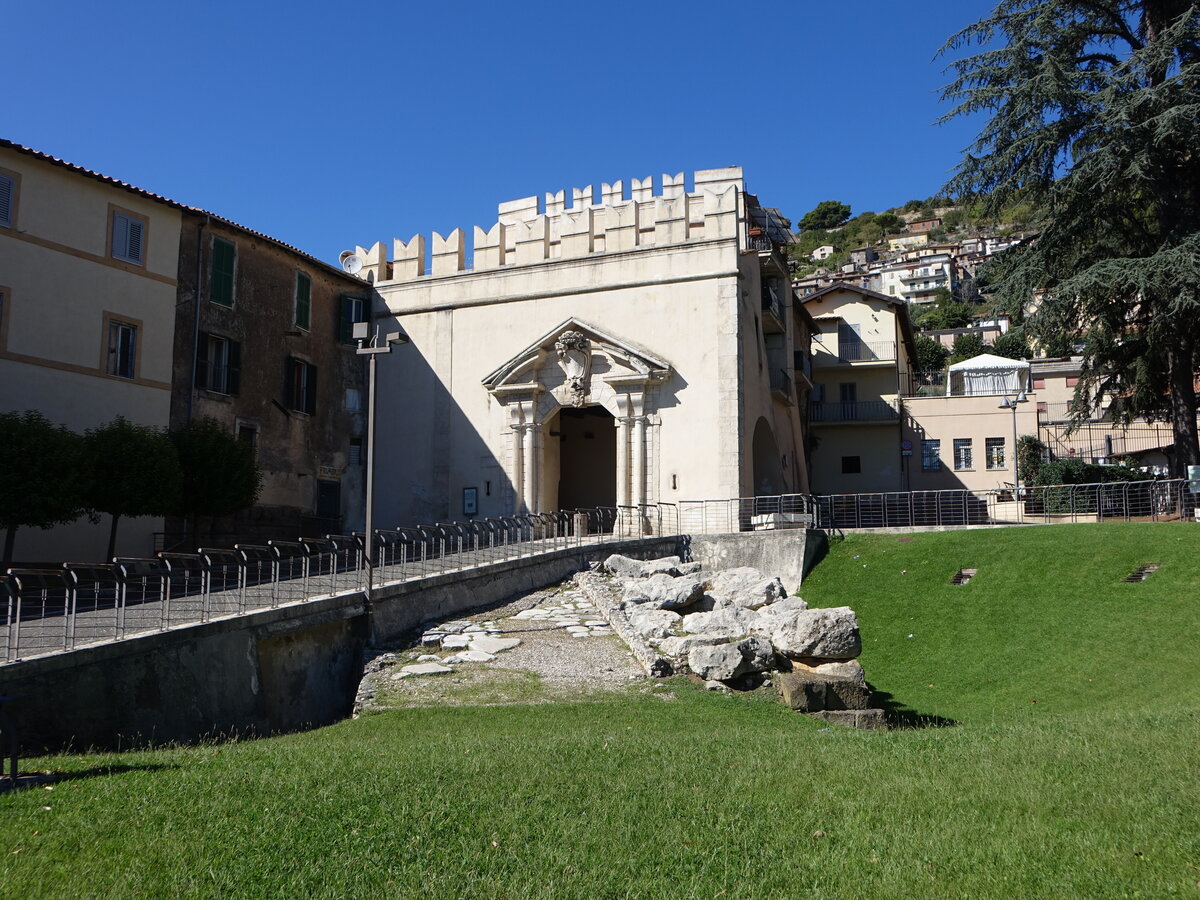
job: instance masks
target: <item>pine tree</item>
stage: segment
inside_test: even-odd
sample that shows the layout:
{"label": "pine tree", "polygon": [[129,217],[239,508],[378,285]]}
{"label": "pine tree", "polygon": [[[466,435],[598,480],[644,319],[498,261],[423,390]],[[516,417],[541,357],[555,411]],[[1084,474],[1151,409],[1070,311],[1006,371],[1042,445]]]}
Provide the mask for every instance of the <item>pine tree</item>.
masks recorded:
{"label": "pine tree", "polygon": [[1106,395],[1115,396],[1118,417],[1170,416],[1175,436],[1174,471],[1181,475],[1188,464],[1200,464],[1194,379],[1200,342],[1200,3],[1187,0],[1001,0],[991,15],[949,39],[943,54],[979,47],[979,51],[951,64],[954,77],[942,96],[956,105],[946,118],[983,113],[988,118],[947,189],[962,197],[980,200],[989,213],[1019,199],[1044,207],[1048,216],[1037,238],[1003,254],[989,276],[998,300],[1018,319],[1028,314],[1027,334],[1042,343],[1071,332],[1083,339],[1084,361],[1075,401],[1081,416],[1095,409]]}

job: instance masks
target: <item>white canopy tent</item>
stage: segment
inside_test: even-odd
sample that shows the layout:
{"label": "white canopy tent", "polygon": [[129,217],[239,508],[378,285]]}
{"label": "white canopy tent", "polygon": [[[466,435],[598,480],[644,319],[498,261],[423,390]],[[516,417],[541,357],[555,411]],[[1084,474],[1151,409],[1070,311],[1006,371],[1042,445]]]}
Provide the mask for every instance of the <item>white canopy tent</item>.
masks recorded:
{"label": "white canopy tent", "polygon": [[1015,393],[1028,390],[1029,383],[1030,363],[1024,360],[1014,360],[989,354],[982,354],[949,366],[947,384],[947,396],[976,396]]}

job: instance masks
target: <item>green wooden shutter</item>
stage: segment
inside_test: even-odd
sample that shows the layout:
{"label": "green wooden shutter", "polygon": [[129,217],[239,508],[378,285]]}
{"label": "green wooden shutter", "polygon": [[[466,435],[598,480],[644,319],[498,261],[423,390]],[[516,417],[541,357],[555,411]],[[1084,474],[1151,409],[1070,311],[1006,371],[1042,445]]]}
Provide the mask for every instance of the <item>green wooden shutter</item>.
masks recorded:
{"label": "green wooden shutter", "polygon": [[296,272],[295,304],[295,324],[305,330],[309,330],[311,323],[311,278],[303,272]]}
{"label": "green wooden shutter", "polygon": [[234,396],[238,395],[240,387],[240,343],[235,341],[229,341],[229,348],[228,361],[229,368],[227,382],[227,388],[229,395]]}
{"label": "green wooden shutter", "polygon": [[338,317],[338,338],[341,343],[352,343],[352,305],[351,298],[344,294],[339,296]]}
{"label": "green wooden shutter", "polygon": [[304,399],[304,412],[311,414],[315,414],[316,403],[317,367],[310,364],[306,366],[306,377],[305,381],[306,395]]}
{"label": "green wooden shutter", "polygon": [[11,227],[12,223],[12,200],[14,180],[8,176],[0,174],[0,225]]}
{"label": "green wooden shutter", "polygon": [[236,255],[235,244],[213,237],[209,291],[209,301],[231,308],[234,303],[234,294]]}

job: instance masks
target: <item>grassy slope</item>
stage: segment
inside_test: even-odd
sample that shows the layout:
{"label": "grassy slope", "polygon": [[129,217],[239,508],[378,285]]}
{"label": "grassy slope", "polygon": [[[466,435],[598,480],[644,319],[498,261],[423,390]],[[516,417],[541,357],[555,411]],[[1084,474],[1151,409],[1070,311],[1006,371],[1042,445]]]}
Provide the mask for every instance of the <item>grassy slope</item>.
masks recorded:
{"label": "grassy slope", "polygon": [[[674,702],[642,696],[610,702],[532,707],[417,709],[378,714],[311,733],[217,747],[43,760],[40,765],[84,776],[0,799],[0,897],[144,896],[703,897],[819,896],[846,897],[1200,896],[1200,750],[1200,682],[1196,647],[1200,533],[1187,526],[1104,525],[919,535],[904,544],[895,536],[854,536],[835,546],[801,593],[816,606],[852,604],[861,615],[868,677],[904,707],[961,724],[872,735],[826,728],[759,696],[722,697],[679,687]],[[1138,586],[1117,583],[1143,561],[1164,567]],[[981,569],[970,586],[945,584],[960,564]]]}

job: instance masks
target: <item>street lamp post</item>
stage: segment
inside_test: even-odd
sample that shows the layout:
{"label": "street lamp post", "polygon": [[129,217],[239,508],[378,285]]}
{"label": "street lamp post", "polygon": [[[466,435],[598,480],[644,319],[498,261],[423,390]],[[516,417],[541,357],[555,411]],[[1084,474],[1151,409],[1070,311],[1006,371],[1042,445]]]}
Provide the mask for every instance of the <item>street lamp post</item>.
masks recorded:
{"label": "street lamp post", "polygon": [[364,539],[367,574],[366,598],[369,605],[372,600],[373,584],[373,551],[374,473],[375,453],[374,446],[377,355],[391,353],[393,346],[410,342],[408,337],[403,331],[389,332],[383,344],[379,345],[379,329],[377,325],[368,343],[369,324],[363,322],[353,324],[352,336],[357,342],[356,354],[369,356],[367,444],[367,470]]}
{"label": "street lamp post", "polygon": [[1006,395],[998,408],[1012,410],[1012,430],[1013,436],[1012,453],[1014,476],[1014,498],[1017,502],[1018,516],[1020,512],[1021,488],[1019,473],[1019,459],[1017,449],[1017,414],[1018,404],[1029,402],[1025,391],[1019,391],[1015,398],[1011,399]]}

